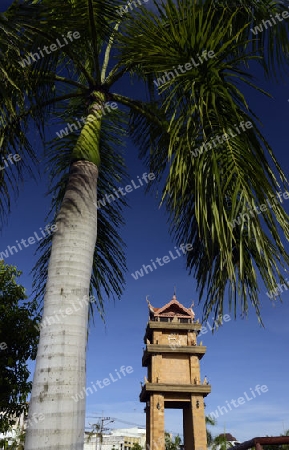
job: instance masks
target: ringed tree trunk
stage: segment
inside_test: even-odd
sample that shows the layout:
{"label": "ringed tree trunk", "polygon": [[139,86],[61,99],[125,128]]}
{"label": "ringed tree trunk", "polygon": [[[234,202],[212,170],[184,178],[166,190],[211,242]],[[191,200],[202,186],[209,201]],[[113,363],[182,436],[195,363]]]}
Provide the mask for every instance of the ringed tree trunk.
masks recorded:
{"label": "ringed tree trunk", "polygon": [[84,160],[78,160],[72,164],[66,191],[56,222],[57,228],[53,237],[44,304],[44,309],[30,403],[25,445],[25,450],[79,450],[83,448],[85,417],[86,354],[87,328],[89,301],[89,289],[92,265],[97,235],[97,221],[96,194],[98,170],[95,163]]}

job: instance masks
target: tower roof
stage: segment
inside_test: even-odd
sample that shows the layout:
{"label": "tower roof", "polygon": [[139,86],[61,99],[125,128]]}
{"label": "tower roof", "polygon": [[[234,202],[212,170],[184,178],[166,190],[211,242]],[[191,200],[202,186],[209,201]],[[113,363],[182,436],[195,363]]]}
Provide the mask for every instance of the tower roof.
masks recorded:
{"label": "tower roof", "polygon": [[150,313],[149,312],[150,316],[151,319],[155,319],[157,317],[168,317],[189,318],[192,320],[194,319],[195,315],[192,309],[192,306],[191,308],[187,308],[182,305],[177,299],[175,295],[173,295],[172,299],[168,303],[163,306],[159,308],[153,307],[149,301],[147,300],[148,305]]}

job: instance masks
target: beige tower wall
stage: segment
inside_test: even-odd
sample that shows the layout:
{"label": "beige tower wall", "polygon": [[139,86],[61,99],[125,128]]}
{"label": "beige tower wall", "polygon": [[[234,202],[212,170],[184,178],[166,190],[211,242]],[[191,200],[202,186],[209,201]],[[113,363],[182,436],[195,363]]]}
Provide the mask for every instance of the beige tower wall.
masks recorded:
{"label": "beige tower wall", "polygon": [[[193,450],[207,450],[207,439],[205,419],[204,400],[202,396],[195,395],[191,397],[192,415],[192,425],[194,440],[194,445]],[[197,408],[197,400],[199,403],[199,408]]]}
{"label": "beige tower wall", "polygon": [[191,396],[191,401],[188,407],[183,409],[183,420],[184,438],[184,442],[185,450],[207,450],[207,439],[206,432],[205,417],[203,396],[195,396]]}
{"label": "beige tower wall", "polygon": [[170,355],[163,355],[161,362],[161,366],[159,368],[159,383],[180,384],[190,384],[190,368],[189,359],[187,355],[174,355],[168,354]]}
{"label": "beige tower wall", "polygon": [[191,376],[190,380],[191,384],[200,384],[201,382],[200,366],[200,362],[198,357],[193,355],[190,355],[189,360],[190,370]]}
{"label": "beige tower wall", "polygon": [[149,423],[149,434],[147,431],[146,444],[146,450],[165,450],[164,429],[165,424],[164,415],[164,397],[159,394],[153,394],[150,398],[150,406],[147,410],[147,423]]}
{"label": "beige tower wall", "polygon": [[172,331],[168,330],[154,330],[152,336],[152,344],[165,345],[179,346],[196,345],[197,341],[196,334],[193,330],[188,332],[185,330]]}
{"label": "beige tower wall", "polygon": [[162,355],[156,355],[152,358],[151,367],[151,379],[149,379],[150,382],[155,383],[159,382],[161,374],[160,372],[162,367]]}

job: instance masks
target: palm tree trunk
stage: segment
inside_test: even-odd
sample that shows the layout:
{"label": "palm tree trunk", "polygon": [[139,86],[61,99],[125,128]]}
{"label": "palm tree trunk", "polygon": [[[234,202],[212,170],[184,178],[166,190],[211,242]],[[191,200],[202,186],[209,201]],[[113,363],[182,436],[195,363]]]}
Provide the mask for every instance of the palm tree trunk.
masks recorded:
{"label": "palm tree trunk", "polygon": [[88,161],[80,160],[72,164],[65,196],[56,221],[57,229],[53,237],[52,248],[48,271],[48,277],[44,302],[44,309],[32,391],[31,396],[25,446],[25,450],[79,450],[83,448],[85,417],[86,351],[89,289],[92,264],[97,234],[97,223],[96,194],[98,170],[96,165]]}

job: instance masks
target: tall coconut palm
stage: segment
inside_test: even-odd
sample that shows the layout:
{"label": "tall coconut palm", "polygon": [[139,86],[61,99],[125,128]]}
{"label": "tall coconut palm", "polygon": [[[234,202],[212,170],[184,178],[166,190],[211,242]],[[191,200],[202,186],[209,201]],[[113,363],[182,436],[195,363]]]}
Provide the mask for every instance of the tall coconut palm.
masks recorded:
{"label": "tall coconut palm", "polygon": [[[97,226],[97,206],[96,188],[100,155],[102,160],[103,175],[99,177],[99,191],[106,189],[113,191],[117,183],[126,176],[120,148],[113,152],[113,144],[119,147],[121,143],[123,120],[121,111],[111,112],[109,122],[102,119],[102,114],[94,115],[92,110],[107,96],[98,90],[100,71],[95,51],[101,52],[103,33],[109,32],[105,16],[117,17],[115,4],[107,2],[104,7],[98,3],[94,13],[86,11],[86,4],[80,3],[74,7],[71,22],[66,18],[67,10],[58,9],[57,14],[66,25],[55,31],[56,18],[53,26],[45,30],[41,28],[47,17],[46,5],[39,5],[35,21],[29,9],[21,7],[16,12],[19,29],[34,33],[34,41],[17,42],[24,51],[18,54],[11,69],[20,78],[19,65],[23,76],[35,83],[34,100],[31,95],[30,85],[23,86],[25,103],[21,111],[24,119],[40,117],[44,123],[45,109],[55,104],[55,117],[60,117],[65,98],[72,101],[66,106],[66,121],[84,115],[87,121],[80,136],[73,134],[55,141],[53,152],[49,153],[49,164],[54,165],[56,184],[55,206],[57,213],[56,225],[57,231],[54,235],[52,252],[44,242],[43,265],[50,254],[50,264],[42,322],[50,326],[42,326],[29,415],[29,426],[26,437],[26,448],[82,448],[85,412],[85,398],[74,401],[72,395],[80,393],[85,385],[85,357],[88,311],[92,303],[88,300],[90,284],[98,296],[98,306],[101,312],[103,291],[109,296],[122,293],[123,272],[125,267],[121,241],[114,227],[121,221],[120,209],[125,202],[121,199],[107,210],[99,214],[99,235],[97,253],[95,249]],[[38,67],[31,65],[21,69],[21,58],[29,58],[29,50],[35,54],[47,44],[54,44],[67,31],[72,30],[81,10],[92,27],[89,31],[86,27],[86,21],[80,25],[81,33],[84,38],[82,49],[92,56],[89,61],[85,55],[77,56],[78,42],[68,50],[70,56],[54,55],[47,61],[40,62]],[[12,134],[14,124],[7,120],[1,131],[5,144],[3,155],[16,148],[25,161],[25,143],[18,149],[16,144],[17,132]],[[73,77],[68,66],[66,77],[58,76],[57,64],[62,67],[74,58],[77,75]],[[9,93],[14,101],[17,94],[16,87]],[[61,148],[62,156],[54,163],[54,157]],[[40,421],[40,411],[45,411],[45,421]],[[63,93],[61,86],[74,88]],[[4,172],[5,182],[12,181]],[[7,15],[9,19],[16,11],[10,11]],[[2,112],[4,119],[8,116],[4,108]],[[106,275],[100,279],[99,274],[103,271]],[[49,12],[53,20],[53,8]],[[60,324],[58,314],[63,315]],[[3,183],[4,194],[8,192]],[[93,27],[97,24],[101,32]],[[74,311],[68,310],[73,304]],[[94,42],[96,32],[98,42]],[[61,209],[57,206],[61,200]],[[41,263],[38,269],[41,274]]]}
{"label": "tall coconut palm", "polygon": [[[238,287],[245,311],[247,298],[251,298],[258,311],[258,304],[254,296],[256,289],[256,264],[269,290],[275,286],[274,272],[283,280],[277,265],[281,257],[288,263],[288,256],[277,233],[276,220],[288,238],[287,216],[279,204],[263,218],[271,236],[266,235],[259,220],[252,219],[251,224],[236,230],[228,226],[251,201],[262,201],[277,189],[277,174],[283,183],[286,179],[269,146],[259,130],[255,118],[237,84],[242,82],[259,89],[251,83],[248,65],[258,57],[265,68],[269,70],[264,51],[257,46],[254,55],[245,35],[252,17],[250,8],[233,11],[212,7],[210,1],[155,2],[153,10],[133,4],[121,11],[116,0],[68,0],[57,3],[47,0],[28,0],[8,13],[19,25],[17,37],[21,36],[21,58],[31,58],[25,68],[13,57],[13,69],[26,80],[23,107],[18,112],[15,89],[10,92],[16,117],[21,116],[26,126],[32,118],[42,131],[47,117],[64,130],[68,123],[74,132],[58,135],[46,145],[45,153],[52,178],[52,207],[56,229],[42,244],[44,252],[35,274],[40,283],[40,293],[45,291],[43,317],[29,415],[32,425],[27,430],[25,448],[29,450],[40,449],[81,449],[83,444],[85,408],[85,355],[90,288],[96,293],[100,312],[103,306],[103,290],[108,296],[121,294],[125,266],[121,242],[115,230],[121,222],[122,197],[108,207],[97,210],[97,194],[111,193],[126,176],[121,147],[122,133],[127,131],[139,146],[141,153],[160,181],[166,173],[164,193],[176,232],[176,239],[195,243],[194,257],[188,260],[188,268],[195,268],[201,291],[208,285],[209,310],[215,307],[217,312],[222,310],[225,282],[230,281],[232,289]],[[225,143],[218,152],[213,150],[195,159],[189,151],[215,135],[222,134],[241,121],[251,121],[253,125],[248,132]],[[201,60],[202,64],[166,80],[156,93],[154,80],[178,64],[184,64],[204,51],[213,51],[214,57]],[[144,94],[136,98],[117,92],[117,81],[128,74],[143,82]],[[28,150],[16,141],[19,132],[8,121],[0,131],[4,154],[17,142],[22,153]],[[42,56],[39,51],[71,35],[73,30],[79,34],[62,48]],[[268,151],[275,165],[274,173],[263,152]],[[117,103],[117,109],[108,108],[107,102]],[[46,420],[32,421],[43,413]],[[46,280],[46,265],[49,259],[48,274]],[[25,40],[26,33],[34,38]],[[7,117],[4,103],[2,114]]]}

